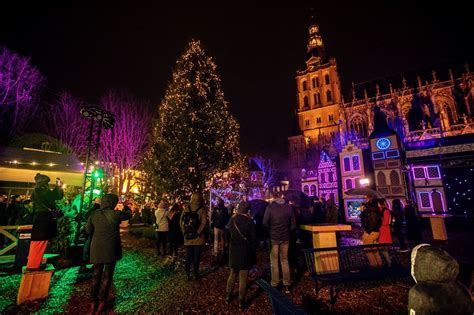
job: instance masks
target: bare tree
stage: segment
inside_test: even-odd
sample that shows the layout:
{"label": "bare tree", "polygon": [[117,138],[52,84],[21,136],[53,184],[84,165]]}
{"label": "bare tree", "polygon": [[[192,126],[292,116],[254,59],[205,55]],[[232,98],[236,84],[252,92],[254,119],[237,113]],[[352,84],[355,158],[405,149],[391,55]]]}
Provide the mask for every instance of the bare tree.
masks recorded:
{"label": "bare tree", "polygon": [[134,186],[140,184],[136,179],[138,176],[137,171],[147,148],[153,116],[148,105],[123,92],[119,93],[110,90],[101,100],[102,107],[115,115],[115,123],[113,129],[103,131],[99,155],[101,161],[105,162],[110,174],[114,175],[114,181],[113,186],[115,191],[120,194],[123,192],[127,195]]}
{"label": "bare tree", "polygon": [[21,130],[33,117],[38,108],[37,106],[39,97],[40,90],[45,80],[39,70],[31,64],[29,58],[24,57],[0,45],[0,124],[9,129],[8,136]]}
{"label": "bare tree", "polygon": [[80,109],[85,105],[83,101],[75,97],[67,91],[61,94],[59,99],[51,104],[50,113],[52,114],[49,116],[50,120],[45,128],[49,134],[59,140],[67,149],[69,153],[73,153],[79,157],[83,157],[86,151],[88,122],[80,113]]}
{"label": "bare tree", "polygon": [[263,190],[264,188],[264,194],[266,194],[271,186],[276,183],[277,175],[276,169],[275,169],[273,161],[270,159],[265,158],[261,156],[254,156],[256,157],[251,157],[250,160],[253,161],[262,172],[262,181],[261,179]]}

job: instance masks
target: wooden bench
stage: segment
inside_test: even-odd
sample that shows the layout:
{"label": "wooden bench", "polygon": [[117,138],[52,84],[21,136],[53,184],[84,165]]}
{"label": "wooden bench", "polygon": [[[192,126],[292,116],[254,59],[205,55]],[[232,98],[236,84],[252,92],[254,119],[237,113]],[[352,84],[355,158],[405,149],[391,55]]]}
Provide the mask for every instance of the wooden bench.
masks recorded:
{"label": "wooden bench", "polygon": [[[395,281],[410,278],[410,269],[402,265],[398,253],[392,245],[378,244],[372,245],[364,245],[327,248],[323,248],[303,249],[308,270],[315,284],[316,295],[322,287],[329,286],[330,294],[330,301],[333,306],[337,297],[338,291],[345,287],[352,287],[362,285],[375,285],[383,281]],[[339,272],[317,272],[315,268],[315,256],[326,256],[330,257],[335,256],[332,262],[337,268],[331,268],[333,271],[339,269]],[[381,256],[382,265],[374,267],[369,264],[368,254]],[[386,256],[390,257],[390,262],[386,260]],[[333,254],[337,251],[337,255]]]}
{"label": "wooden bench", "polygon": [[262,279],[258,279],[256,282],[269,296],[272,306],[272,313],[276,315],[281,315],[292,314],[303,315],[308,314],[304,310],[297,306],[293,303],[283,294],[279,291],[272,287],[269,283]]}

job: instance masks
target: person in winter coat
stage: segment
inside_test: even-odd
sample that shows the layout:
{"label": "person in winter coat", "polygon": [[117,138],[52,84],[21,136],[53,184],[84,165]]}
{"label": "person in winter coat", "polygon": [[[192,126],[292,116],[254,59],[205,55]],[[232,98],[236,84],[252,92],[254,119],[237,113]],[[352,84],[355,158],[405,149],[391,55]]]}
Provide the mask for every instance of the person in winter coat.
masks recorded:
{"label": "person in winter coat", "polygon": [[211,220],[213,224],[214,230],[214,250],[213,252],[214,256],[218,257],[223,254],[225,244],[224,231],[226,226],[229,221],[229,215],[228,210],[225,206],[223,200],[219,198],[217,206],[212,210]]}
{"label": "person in winter coat", "polygon": [[[376,199],[370,201],[361,213],[361,220],[362,226],[364,230],[362,237],[362,242],[364,245],[369,244],[376,244],[378,241],[380,233],[381,220],[381,216]],[[367,249],[366,252],[370,265],[374,267],[382,266],[382,261],[379,253],[375,250]]]}
{"label": "person in winter coat", "polygon": [[283,276],[283,283],[286,292],[289,292],[290,280],[290,273],[288,261],[288,251],[290,240],[291,231],[296,230],[296,222],[292,207],[288,204],[279,196],[275,194],[274,201],[266,209],[263,221],[263,225],[268,228],[270,236],[271,244],[270,258],[271,262],[271,286],[276,287],[280,284],[279,261],[280,259]]}
{"label": "person in winter coat", "polygon": [[[382,219],[381,223],[379,239],[379,244],[392,244],[391,225],[391,218],[392,216],[390,210],[387,208],[385,199],[383,198],[378,200],[378,205],[381,215]],[[382,253],[387,262],[387,265],[390,266],[391,262],[390,256],[388,250],[383,250]]]}
{"label": "person in winter coat", "polygon": [[86,229],[87,233],[92,235],[90,251],[90,262],[94,264],[94,277],[91,290],[91,294],[92,300],[90,312],[95,312],[100,313],[105,310],[105,305],[110,287],[112,283],[113,275],[116,263],[122,256],[122,248],[120,236],[120,222],[131,218],[131,209],[126,205],[122,211],[116,211],[114,210],[118,202],[118,196],[114,194],[107,194],[102,197],[100,205],[100,209],[94,210],[90,215],[87,222]]}
{"label": "person in winter coat", "polygon": [[404,235],[403,236],[402,230],[404,219],[404,210],[401,203],[400,199],[394,199],[392,203],[392,212],[394,217],[393,230],[393,235],[397,238],[400,245],[399,251],[404,252],[408,251],[407,246]]}
{"label": "person in winter coat", "polygon": [[175,258],[178,254],[178,248],[181,243],[182,245],[182,235],[179,220],[180,222],[181,211],[180,207],[176,202],[171,208],[168,215],[169,223],[169,228],[168,237],[170,250],[170,254]]}
{"label": "person in winter coat", "polygon": [[19,195],[16,195],[12,196],[11,201],[7,208],[8,218],[8,224],[6,225],[15,225],[18,218],[18,216],[21,210],[21,202],[20,197]]}
{"label": "person in winter coat", "polygon": [[[165,200],[161,200],[155,212],[155,216],[156,220],[155,226],[156,234],[157,234],[156,239],[157,255],[159,256],[167,254],[166,248],[167,242],[167,238],[169,229],[168,212],[169,205]],[[160,250],[162,246],[162,251]]]}
{"label": "person in winter coat", "polygon": [[231,271],[227,281],[226,294],[226,301],[227,303],[231,302],[233,290],[237,276],[239,277],[239,296],[238,298],[240,310],[244,307],[247,284],[248,272],[256,262],[256,250],[257,244],[255,226],[253,221],[248,214],[251,205],[244,201],[237,206],[235,215],[230,220],[228,225],[230,234],[229,264]]}
{"label": "person in winter coat", "polygon": [[404,209],[406,222],[407,236],[408,240],[412,243],[412,247],[416,246],[422,242],[421,228],[418,216],[417,211],[411,200],[407,200],[407,204]]}
{"label": "person in winter coat", "polygon": [[38,270],[40,267],[44,252],[45,252],[48,241],[57,236],[57,225],[56,218],[54,218],[51,210],[56,208],[55,201],[61,199],[63,196],[63,191],[61,187],[57,185],[52,191],[49,188],[50,177],[38,173],[35,177],[36,186],[35,187],[31,198],[33,202],[34,212],[33,228],[32,229],[30,246],[27,265],[27,270]]}
{"label": "person in winter coat", "polygon": [[327,201],[326,206],[326,223],[335,224],[337,224],[338,220],[338,210],[333,199],[331,198]]}
{"label": "person in winter coat", "polygon": [[199,276],[199,269],[202,247],[205,243],[204,233],[207,226],[207,211],[204,206],[202,194],[198,193],[193,193],[189,204],[185,206],[180,218],[180,225],[184,238],[184,245],[186,249],[186,254],[185,269],[188,281],[191,280],[190,272],[191,264],[192,262],[194,269],[194,279],[197,280]]}

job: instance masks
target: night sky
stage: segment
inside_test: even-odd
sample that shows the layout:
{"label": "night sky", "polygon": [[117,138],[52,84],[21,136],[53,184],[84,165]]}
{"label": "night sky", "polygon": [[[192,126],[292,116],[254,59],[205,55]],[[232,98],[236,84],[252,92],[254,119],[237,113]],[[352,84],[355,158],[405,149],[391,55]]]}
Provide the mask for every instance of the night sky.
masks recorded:
{"label": "night sky", "polygon": [[124,88],[157,106],[163,96],[175,62],[190,38],[200,39],[208,53],[215,58],[221,76],[226,97],[241,126],[241,149],[246,154],[260,153],[285,156],[287,148],[286,139],[290,131],[296,101],[295,71],[303,68],[304,63],[310,7],[314,7],[328,54],[337,58],[344,89],[350,88],[351,81],[363,81],[438,64],[460,64],[473,60],[471,10],[455,1],[437,4],[432,1],[379,1],[371,3],[356,1],[327,1],[297,2],[301,7],[271,8],[246,5],[225,8],[200,5],[188,6],[182,1],[179,7],[171,8],[158,4],[164,1],[144,2],[133,1],[92,4],[76,1],[68,7],[43,7],[37,3],[34,8],[23,2],[7,8],[2,3],[0,23],[0,43],[21,54],[32,57],[32,61],[48,79],[48,90],[58,93],[66,89],[92,103],[109,88]]}

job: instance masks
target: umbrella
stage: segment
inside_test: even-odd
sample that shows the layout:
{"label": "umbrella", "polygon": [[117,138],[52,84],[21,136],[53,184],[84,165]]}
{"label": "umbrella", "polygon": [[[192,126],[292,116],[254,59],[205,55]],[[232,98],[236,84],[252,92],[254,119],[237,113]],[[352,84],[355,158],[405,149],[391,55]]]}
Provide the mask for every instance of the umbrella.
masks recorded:
{"label": "umbrella", "polygon": [[254,200],[250,200],[249,203],[252,215],[255,216],[259,216],[263,217],[265,212],[266,208],[269,204],[267,201],[260,199],[252,199]]}
{"label": "umbrella", "polygon": [[345,192],[346,195],[361,195],[366,196],[369,198],[383,198],[384,196],[377,191],[373,190],[374,189],[367,188],[363,187],[365,188],[358,188],[350,189]]}
{"label": "umbrella", "polygon": [[309,197],[304,193],[298,190],[287,190],[282,192],[283,196],[288,200],[293,202],[297,207],[310,207],[311,205],[311,201]]}

